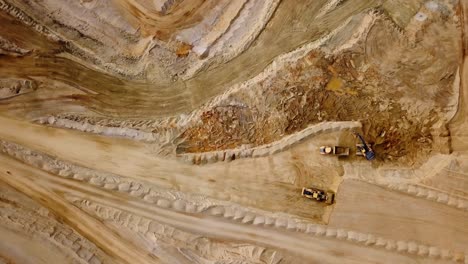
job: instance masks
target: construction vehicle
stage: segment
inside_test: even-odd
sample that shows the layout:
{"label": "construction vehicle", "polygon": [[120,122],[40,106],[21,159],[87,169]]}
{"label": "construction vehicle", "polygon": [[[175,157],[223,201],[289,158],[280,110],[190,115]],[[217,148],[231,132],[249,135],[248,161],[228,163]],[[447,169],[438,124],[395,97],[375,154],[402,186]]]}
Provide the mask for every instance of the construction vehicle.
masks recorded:
{"label": "construction vehicle", "polygon": [[321,146],[320,149],[320,154],[326,155],[330,155],[331,154],[336,155],[340,157],[349,156],[350,150],[348,147],[334,146],[335,147],[325,146]]}
{"label": "construction vehicle", "polygon": [[[356,146],[356,155],[359,156],[366,156],[363,153],[365,152],[364,145],[361,143],[357,143]],[[374,145],[366,142],[368,147],[369,147],[371,150],[373,146]]]}
{"label": "construction vehicle", "polygon": [[364,139],[359,133],[355,132],[354,134],[358,137],[361,142],[361,143],[356,144],[357,150],[356,154],[358,155],[365,156],[366,159],[370,161],[371,160],[375,159],[375,152],[372,150],[371,145],[366,143]]}
{"label": "construction vehicle", "polygon": [[303,187],[305,188],[302,188],[302,196],[303,196],[310,199],[315,200],[319,202],[323,202],[327,204],[331,204],[334,202],[334,198],[335,194],[334,193],[330,191],[326,192],[322,190],[315,188],[311,187],[307,188]]}

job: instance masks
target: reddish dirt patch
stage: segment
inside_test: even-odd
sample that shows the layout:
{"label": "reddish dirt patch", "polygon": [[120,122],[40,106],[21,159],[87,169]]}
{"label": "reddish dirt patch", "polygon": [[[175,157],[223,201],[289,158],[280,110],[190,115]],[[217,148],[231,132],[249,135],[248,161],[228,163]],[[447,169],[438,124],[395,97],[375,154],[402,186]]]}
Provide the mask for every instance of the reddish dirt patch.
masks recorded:
{"label": "reddish dirt patch", "polygon": [[180,57],[184,57],[188,56],[192,48],[192,45],[185,43],[180,43],[177,48],[176,53],[177,56]]}
{"label": "reddish dirt patch", "polygon": [[[242,145],[255,146],[272,142],[284,136],[301,130],[311,124],[327,121],[343,121],[358,120],[363,123],[363,134],[369,142],[374,143],[380,161],[398,160],[412,162],[419,154],[429,152],[433,141],[430,129],[438,119],[435,111],[428,113],[428,118],[423,124],[411,119],[406,111],[398,101],[401,96],[395,89],[386,89],[389,85],[377,70],[371,65],[362,72],[358,72],[355,61],[363,60],[361,53],[346,53],[339,56],[328,58],[318,52],[311,52],[308,56],[287,67],[268,83],[251,89],[262,89],[262,95],[268,103],[268,111],[259,111],[255,105],[246,103],[243,107],[235,106],[217,107],[203,113],[200,124],[187,129],[181,136],[184,142],[178,149],[178,153],[187,152],[202,152],[234,148]],[[246,96],[241,94],[231,96],[242,101]]]}

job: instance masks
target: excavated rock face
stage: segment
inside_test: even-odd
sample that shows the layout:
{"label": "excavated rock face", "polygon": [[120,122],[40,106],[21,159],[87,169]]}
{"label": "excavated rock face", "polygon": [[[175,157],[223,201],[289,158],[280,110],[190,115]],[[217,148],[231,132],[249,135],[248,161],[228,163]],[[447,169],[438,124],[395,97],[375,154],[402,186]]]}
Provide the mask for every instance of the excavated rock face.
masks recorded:
{"label": "excavated rock face", "polygon": [[[468,6],[465,1],[448,0],[426,1],[321,0],[315,1],[273,0],[0,0],[0,207],[0,263],[49,263],[54,259],[61,263],[260,263],[344,263],[348,257],[362,263],[387,261],[394,263],[453,261],[466,262],[468,230],[466,224],[467,210],[466,121],[466,33]],[[330,206],[301,196],[302,188],[311,186],[336,195]],[[356,155],[356,138],[352,132],[358,132],[370,143],[377,156],[371,163]],[[343,158],[318,153],[319,146],[348,146],[350,156]]]}

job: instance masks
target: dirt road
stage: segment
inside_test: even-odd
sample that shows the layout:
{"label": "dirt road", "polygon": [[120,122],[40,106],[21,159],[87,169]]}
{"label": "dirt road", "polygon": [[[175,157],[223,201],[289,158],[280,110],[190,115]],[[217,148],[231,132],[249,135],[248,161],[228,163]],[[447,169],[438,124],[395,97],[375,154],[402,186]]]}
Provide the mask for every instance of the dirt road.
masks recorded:
{"label": "dirt road", "polygon": [[[272,228],[222,221],[208,217],[201,217],[196,215],[184,214],[152,206],[143,202],[90,186],[85,186],[77,182],[59,178],[22,164],[12,159],[2,155],[0,161],[2,169],[0,173],[1,180],[32,197],[65,221],[87,235],[90,240],[99,243],[112,237],[112,232],[104,228],[102,232],[96,233],[94,224],[85,213],[75,214],[80,211],[66,201],[66,197],[81,197],[90,201],[99,203],[103,205],[121,209],[133,214],[142,216],[189,231],[220,239],[238,240],[277,248],[306,257],[310,261],[323,261],[333,263],[339,262],[342,256],[346,256],[350,263],[382,263],[382,260],[403,263],[417,263],[417,259],[376,248],[364,247],[335,239],[313,236],[298,232],[288,232]],[[116,253],[118,245],[127,243],[125,239],[109,241],[116,247],[102,247],[109,254],[116,254],[124,259],[130,257],[138,251],[133,252],[131,248],[126,248]]]}
{"label": "dirt road", "polygon": [[[26,237],[18,233],[3,226],[0,226],[0,233],[2,237],[0,241],[0,261],[4,261],[8,264],[10,260],[14,260],[18,263],[31,264],[35,263],[39,264],[58,263],[71,263],[72,259],[60,253],[59,249],[43,243],[41,239]],[[27,250],[28,254],[21,254]],[[49,252],[49,254],[43,254],[43,252]]]}
{"label": "dirt road", "polygon": [[[23,177],[26,175],[31,175],[31,171],[22,169],[22,164],[14,161],[13,159],[3,156],[3,164],[10,164],[6,166],[2,166],[2,181],[33,199],[37,201],[41,201],[43,206],[51,209],[59,217],[63,217],[67,215],[64,219],[68,225],[74,228],[101,248],[107,253],[114,258],[117,263],[132,263],[136,258],[141,263],[158,263],[157,256],[151,256],[146,252],[140,248],[131,245],[131,243],[126,242],[119,236],[114,231],[110,230],[97,220],[85,214],[80,210],[69,204],[59,195],[48,190],[48,186],[33,183],[36,181],[29,179]],[[99,234],[96,235],[95,228],[99,229]],[[42,173],[42,177],[38,179],[43,178],[45,174]]]}
{"label": "dirt road", "polygon": [[340,187],[337,205],[330,219],[330,226],[350,229],[377,234],[398,241],[410,241],[416,236],[420,242],[467,253],[466,248],[468,241],[468,226],[466,222],[468,212],[445,205],[423,198],[406,195],[364,182],[353,180],[345,180]]}
{"label": "dirt road", "polygon": [[[336,191],[340,178],[335,166],[339,165],[335,159],[327,159],[319,155],[316,150],[317,146],[313,144],[305,144],[276,155],[258,158],[236,160],[229,163],[217,163],[204,166],[190,165],[177,160],[160,158],[151,153],[151,149],[146,144],[123,139],[98,136],[75,131],[42,126],[7,118],[0,117],[0,121],[4,126],[0,132],[0,138],[13,142],[71,163],[103,172],[109,172],[136,180],[153,184],[162,188],[173,189],[183,192],[192,193],[200,193],[212,198],[253,207],[261,206],[264,210],[287,213],[319,222],[326,221],[323,217],[329,210],[325,205],[314,203],[298,195],[302,187],[312,185]],[[326,140],[336,143],[340,133]]]}

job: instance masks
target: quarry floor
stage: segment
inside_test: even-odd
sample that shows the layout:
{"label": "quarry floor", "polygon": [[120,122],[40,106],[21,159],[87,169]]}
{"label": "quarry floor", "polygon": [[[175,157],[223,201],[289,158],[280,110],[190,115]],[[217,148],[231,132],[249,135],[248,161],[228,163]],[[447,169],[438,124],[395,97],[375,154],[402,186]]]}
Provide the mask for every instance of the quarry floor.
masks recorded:
{"label": "quarry floor", "polygon": [[[374,49],[398,30],[385,31],[385,19],[367,32],[374,51],[324,52],[313,48],[291,64],[285,59],[274,62],[277,72],[258,82],[250,82],[280,55],[321,37],[339,26],[346,18],[378,5],[379,1],[349,0],[320,19],[315,17],[325,1],[282,1],[276,14],[251,48],[221,67],[209,67],[193,78],[168,85],[136,80],[123,80],[51,53],[51,47],[61,48],[38,34],[30,44],[38,53],[20,57],[0,57],[0,78],[29,78],[40,83],[39,91],[0,101],[0,237],[0,263],[136,263],[228,263],[235,260],[244,263],[343,263],[343,258],[349,263],[468,263],[468,82],[467,36],[461,35],[461,52],[451,51],[449,58],[460,55],[455,67],[449,62],[426,66],[427,79],[413,79],[411,70],[378,68],[393,63],[393,54]],[[157,128],[140,128],[133,138],[126,134],[136,118],[160,118],[188,112],[188,121]],[[374,144],[378,159],[370,162],[354,155],[356,140],[352,131],[359,131]],[[336,192],[336,202],[329,206],[300,196],[301,188],[312,186]],[[0,28],[0,34],[22,39],[33,31],[0,12],[0,22],[9,26]],[[445,77],[427,93],[417,90],[387,91],[395,79],[413,89],[411,82],[430,82],[432,76]],[[321,155],[317,150],[323,145],[351,147],[351,155],[347,159]],[[107,124],[117,136],[98,131],[94,116],[126,121],[122,127]],[[421,50],[404,48],[404,61],[429,63],[419,57]],[[449,38],[452,28],[426,26],[428,36],[437,32]],[[72,122],[59,113],[78,109],[81,117]],[[372,69],[355,67],[364,58],[377,61]],[[315,25],[292,35],[291,30],[298,22]],[[439,91],[437,98],[446,98],[428,106],[422,101]],[[332,48],[341,48],[340,34],[330,36]],[[438,59],[454,44],[441,43],[447,50],[432,50]],[[155,140],[139,140],[146,129]],[[360,21],[345,25],[358,32]],[[319,87],[306,86],[313,77]],[[431,48],[429,37],[419,39]],[[225,90],[238,82],[245,86]],[[320,66],[303,67],[309,61]],[[408,97],[418,103],[406,105]],[[467,4],[461,5],[466,19]],[[457,76],[445,73],[451,70],[457,71]],[[462,31],[468,31],[465,20]],[[321,108],[312,107],[318,101]]]}

